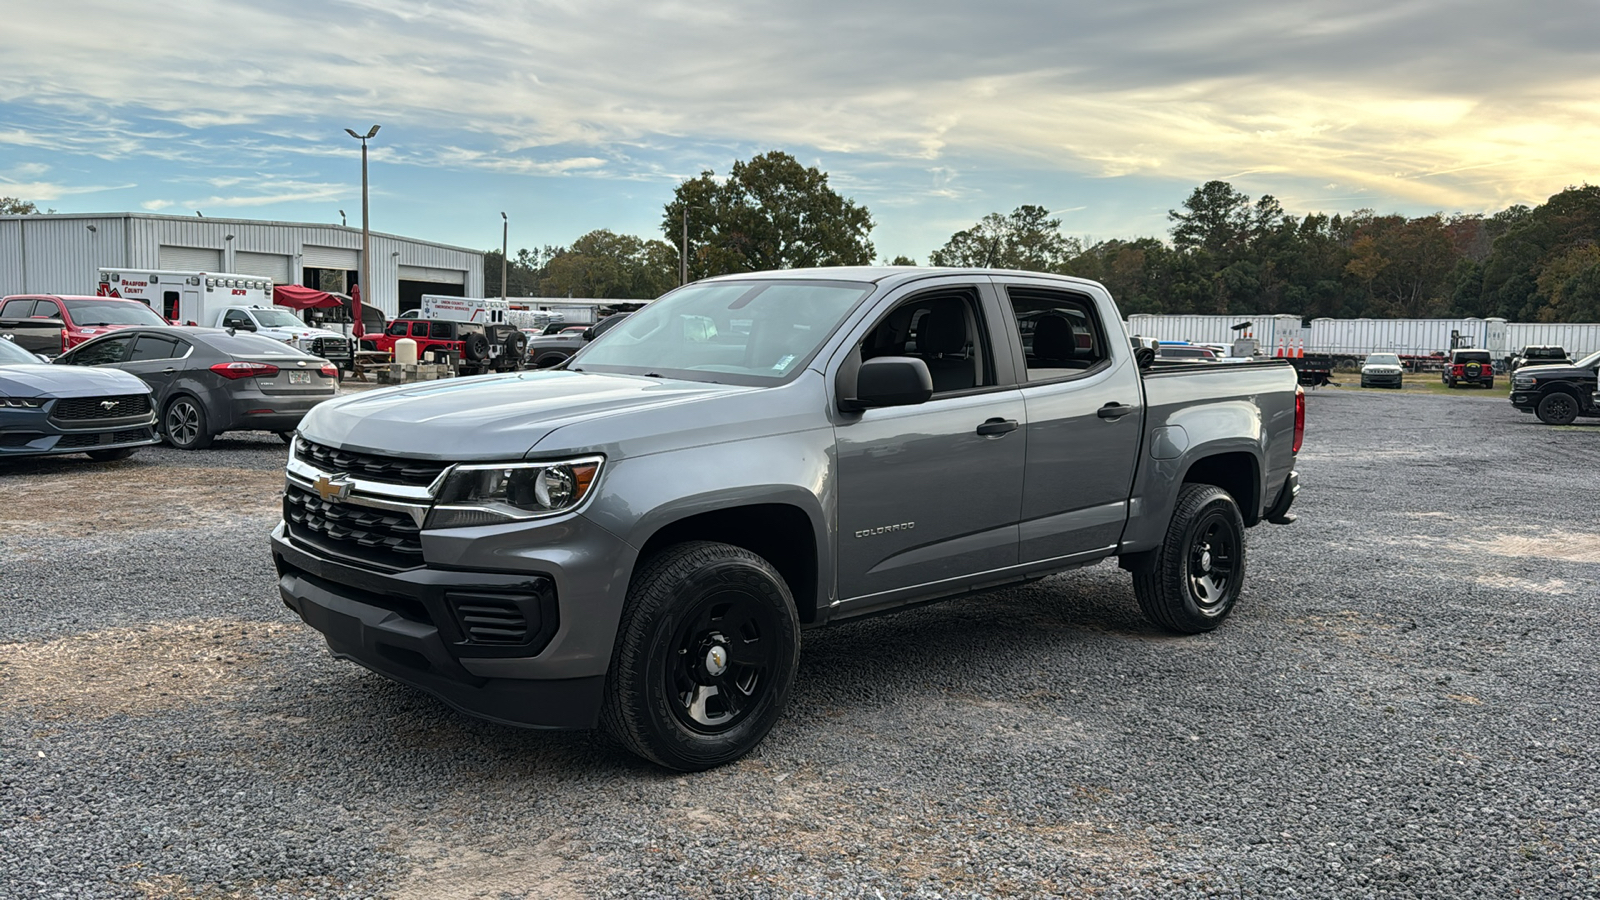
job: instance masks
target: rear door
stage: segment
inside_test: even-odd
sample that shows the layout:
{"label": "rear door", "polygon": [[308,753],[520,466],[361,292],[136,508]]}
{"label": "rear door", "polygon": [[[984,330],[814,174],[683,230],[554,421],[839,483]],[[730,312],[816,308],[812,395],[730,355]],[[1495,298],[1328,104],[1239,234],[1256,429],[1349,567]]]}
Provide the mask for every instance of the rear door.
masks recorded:
{"label": "rear door", "polygon": [[1142,399],[1130,345],[1109,298],[1042,279],[997,278],[1019,355],[1017,376],[1026,408],[1026,465],[1019,531],[1019,556],[1022,563],[1104,554],[1118,545],[1129,511],[1129,498],[1141,441]]}
{"label": "rear door", "polygon": [[873,322],[863,325],[850,351],[863,357],[914,356],[925,360],[934,379],[935,393],[926,403],[839,415],[835,427],[838,480],[838,586],[843,608],[856,611],[891,605],[907,597],[924,596],[945,586],[957,591],[976,583],[970,576],[1014,566],[1017,561],[1017,515],[1022,499],[1025,447],[1021,428],[1027,418],[1006,344],[996,341],[996,307],[988,279],[946,279],[905,294]]}
{"label": "rear door", "polygon": [[135,337],[126,360],[116,366],[135,375],[151,387],[158,409],[162,406],[171,387],[192,348],[187,342],[170,335],[142,333]]}

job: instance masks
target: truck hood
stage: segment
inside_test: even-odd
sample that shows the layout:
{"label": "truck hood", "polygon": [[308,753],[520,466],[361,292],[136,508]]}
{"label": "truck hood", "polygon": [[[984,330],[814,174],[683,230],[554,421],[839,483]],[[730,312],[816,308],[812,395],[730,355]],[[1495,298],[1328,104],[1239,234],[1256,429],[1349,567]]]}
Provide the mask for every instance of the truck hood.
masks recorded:
{"label": "truck hood", "polygon": [[327,330],[311,328],[267,328],[259,330],[258,334],[281,340],[291,338],[298,340],[306,338],[332,338],[345,339],[344,335]]}
{"label": "truck hood", "polygon": [[317,405],[304,419],[299,430],[308,440],[341,448],[398,456],[462,461],[519,459],[546,435],[560,427],[584,421],[749,391],[751,388],[635,376],[559,371],[536,371],[438,381],[367,392]]}
{"label": "truck hood", "polygon": [[149,389],[144,382],[132,374],[116,369],[44,364],[35,365],[27,364],[0,366],[0,395],[20,398],[100,396],[149,393]]}
{"label": "truck hood", "polygon": [[1554,377],[1578,379],[1595,376],[1594,369],[1583,368],[1568,364],[1554,364],[1552,365],[1529,365],[1516,369],[1513,373],[1513,377],[1518,379],[1529,378],[1549,378]]}

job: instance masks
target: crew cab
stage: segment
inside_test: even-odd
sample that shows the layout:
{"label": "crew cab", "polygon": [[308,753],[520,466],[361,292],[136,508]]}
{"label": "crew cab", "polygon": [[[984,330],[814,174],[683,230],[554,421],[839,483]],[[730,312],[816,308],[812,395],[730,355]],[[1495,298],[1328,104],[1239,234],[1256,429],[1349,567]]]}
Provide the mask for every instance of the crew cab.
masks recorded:
{"label": "crew cab", "polygon": [[526,353],[529,363],[536,368],[549,368],[560,364],[570,358],[586,345],[626,319],[631,313],[619,313],[608,316],[591,326],[565,326],[548,335],[531,337],[528,342]]}
{"label": "crew cab", "polygon": [[1492,357],[1488,350],[1480,349],[1456,349],[1451,351],[1441,375],[1443,383],[1451,389],[1466,384],[1476,384],[1488,388],[1493,388],[1494,376]]}
{"label": "crew cab", "polygon": [[382,333],[365,338],[362,345],[370,349],[392,353],[398,340],[408,338],[416,342],[419,360],[429,353],[446,357],[459,369],[468,374],[496,370],[512,370],[521,368],[529,338],[511,325],[490,325],[446,319],[427,319],[402,317],[390,320]]}
{"label": "crew cab", "polygon": [[165,321],[148,307],[138,301],[92,296],[58,295],[14,295],[0,299],[0,335],[6,335],[18,346],[30,352],[53,357],[97,336],[122,328],[141,325],[166,325]]}
{"label": "crew cab", "polygon": [[1594,393],[1600,385],[1597,381],[1597,372],[1600,368],[1600,351],[1569,365],[1544,365],[1523,367],[1513,372],[1510,401],[1519,411],[1536,414],[1543,423],[1557,425],[1570,424],[1581,416],[1587,417],[1600,416],[1600,407]]}
{"label": "crew cab", "polygon": [[1248,527],[1291,521],[1306,406],[1291,365],[1275,358],[1229,364],[1156,360],[1153,345],[1128,339],[1112,297],[1100,283],[1068,277],[993,270],[858,267],[743,274],[698,281],[665,295],[583,348],[564,368],[378,390],[321,404],[305,417],[287,465],[282,521],[269,539],[283,602],[325,637],[334,655],[429,692],[472,715],[528,727],[603,728],[633,751],[673,770],[701,770],[738,758],[757,744],[782,714],[796,676],[801,630],[1013,584],[1115,557],[1131,575],[1140,610],[1159,628],[1187,634],[1215,630],[1234,608],[1244,582]]}

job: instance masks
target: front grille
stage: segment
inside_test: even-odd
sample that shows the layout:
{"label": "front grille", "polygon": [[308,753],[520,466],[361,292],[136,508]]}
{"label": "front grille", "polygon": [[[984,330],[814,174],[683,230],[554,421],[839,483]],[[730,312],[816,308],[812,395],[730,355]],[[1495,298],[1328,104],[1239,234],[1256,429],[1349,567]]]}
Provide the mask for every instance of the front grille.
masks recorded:
{"label": "front grille", "polygon": [[324,501],[319,495],[291,483],[286,487],[282,512],[292,538],[353,560],[373,563],[383,567],[399,569],[420,566],[423,560],[420,530],[409,515],[353,504]]}
{"label": "front grille", "polygon": [[56,403],[51,414],[54,419],[65,421],[116,419],[149,414],[151,410],[149,394],[72,398],[59,399]]}
{"label": "front grille", "polygon": [[61,437],[55,445],[56,449],[80,448],[97,446],[102,443],[102,434],[68,434]]}
{"label": "front grille", "polygon": [[80,433],[62,435],[55,445],[55,449],[69,449],[90,448],[105,445],[130,443],[151,440],[150,428],[134,428],[114,432]]}
{"label": "front grille", "polygon": [[345,358],[349,356],[349,345],[347,341],[341,338],[317,338],[312,341],[311,352],[316,355],[326,358]]}
{"label": "front grille", "polygon": [[335,474],[346,474],[371,481],[414,486],[428,486],[449,466],[447,462],[406,459],[335,449],[300,438],[296,442],[296,458],[324,472]]}

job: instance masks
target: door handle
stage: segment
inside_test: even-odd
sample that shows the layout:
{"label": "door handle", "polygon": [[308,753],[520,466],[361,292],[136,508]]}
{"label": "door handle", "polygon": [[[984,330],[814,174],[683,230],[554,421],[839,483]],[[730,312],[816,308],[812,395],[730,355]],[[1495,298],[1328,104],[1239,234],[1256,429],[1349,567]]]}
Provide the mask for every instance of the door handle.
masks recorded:
{"label": "door handle", "polygon": [[1000,436],[1016,430],[1019,424],[1014,420],[996,418],[992,418],[977,426],[976,433],[981,436]]}
{"label": "door handle", "polygon": [[164,374],[171,374],[177,370],[173,367],[169,367],[162,370]]}
{"label": "door handle", "polygon": [[1131,413],[1135,411],[1135,407],[1129,405],[1112,402],[1104,405],[1097,411],[1097,415],[1103,419],[1110,419],[1114,420]]}

